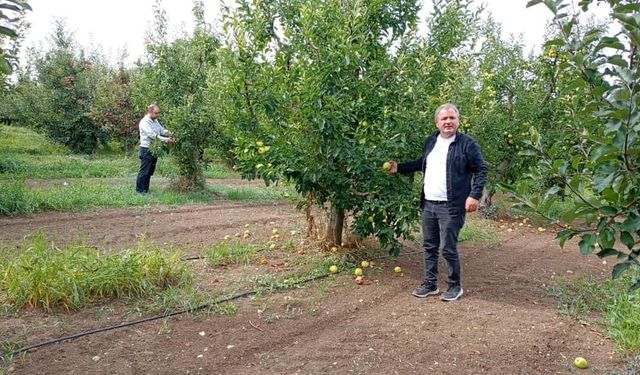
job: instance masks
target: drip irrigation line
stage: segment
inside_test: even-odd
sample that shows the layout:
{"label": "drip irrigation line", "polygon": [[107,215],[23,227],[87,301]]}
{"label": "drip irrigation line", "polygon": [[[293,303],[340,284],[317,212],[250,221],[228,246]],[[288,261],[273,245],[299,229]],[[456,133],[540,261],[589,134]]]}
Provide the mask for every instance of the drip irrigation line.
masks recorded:
{"label": "drip irrigation line", "polygon": [[195,260],[199,260],[206,259],[206,257],[202,256],[191,256],[189,257],[182,258],[179,260],[186,261]]}
{"label": "drip irrigation line", "polygon": [[[0,359],[5,360],[41,347],[68,341],[86,336],[109,331],[127,327],[183,314],[195,312],[212,307],[216,305],[252,295],[257,294],[259,290],[252,290],[243,292],[206,304],[190,309],[185,309],[164,314],[149,317],[133,321],[125,322],[112,326],[100,328],[49,340],[22,348],[13,352],[8,356],[0,355]],[[291,284],[289,287],[293,287],[323,278],[328,277],[330,274],[322,274],[322,275],[310,277]]]}
{"label": "drip irrigation line", "polygon": [[[27,346],[12,352],[9,356],[0,355],[0,359],[3,361],[21,354],[26,353],[35,349],[42,347],[76,339],[86,336],[109,331],[127,327],[183,314],[195,312],[212,307],[216,305],[252,295],[257,294],[259,290],[252,290],[239,293],[213,302],[189,309],[185,309],[132,321],[126,322],[111,326],[95,329],[50,340]],[[286,287],[280,289],[287,289],[313,281],[328,277],[332,273],[326,273],[320,275],[307,278],[291,284]],[[413,252],[405,252],[396,256],[390,255],[380,256],[373,259],[376,260],[392,257],[397,257],[423,253],[423,251],[415,251]],[[184,260],[191,260],[204,259],[204,257],[198,256],[181,259]]]}

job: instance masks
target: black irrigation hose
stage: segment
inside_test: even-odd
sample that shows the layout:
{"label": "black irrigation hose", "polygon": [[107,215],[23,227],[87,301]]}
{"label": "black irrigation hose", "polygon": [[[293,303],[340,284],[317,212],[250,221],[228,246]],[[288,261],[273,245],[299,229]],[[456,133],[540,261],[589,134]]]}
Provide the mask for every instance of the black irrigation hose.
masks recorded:
{"label": "black irrigation hose", "polygon": [[[236,294],[232,296],[226,297],[211,303],[199,306],[195,308],[181,310],[137,320],[123,323],[112,326],[100,328],[50,340],[22,348],[13,352],[7,357],[0,355],[0,359],[4,362],[5,360],[41,347],[79,338],[98,333],[104,332],[152,321],[166,318],[186,313],[190,313],[198,311],[223,303],[251,295],[257,294],[257,289]],[[301,280],[290,285],[292,287],[323,278],[328,277],[330,274],[324,274]]]}
{"label": "black irrigation hose", "polygon": [[194,312],[222,303],[226,302],[256,293],[255,291],[249,291],[230,296],[209,304],[202,305],[192,309],[181,310],[137,320],[123,323],[116,325],[87,331],[50,340],[22,348],[11,353],[10,357],[14,357],[18,355],[40,347],[78,338],[93,334],[117,329],[165,318],[178,315],[189,312]]}
{"label": "black irrigation hose", "polygon": [[[127,322],[112,326],[100,328],[75,334],[53,339],[36,344],[24,347],[13,352],[8,357],[0,354],[0,359],[4,362],[5,360],[41,347],[79,338],[90,335],[122,328],[147,322],[198,311],[223,303],[251,295],[258,294],[257,289],[236,294],[232,296],[226,297],[211,303],[203,305],[190,309],[186,309],[160,315],[153,316],[146,318]],[[292,287],[303,284],[330,276],[328,273],[301,280],[289,286]],[[423,253],[423,251],[415,251],[400,254],[395,257],[397,257]],[[181,260],[195,260],[204,259],[204,257],[198,256],[184,258]],[[385,255],[373,259],[376,260],[392,257],[394,255]]]}

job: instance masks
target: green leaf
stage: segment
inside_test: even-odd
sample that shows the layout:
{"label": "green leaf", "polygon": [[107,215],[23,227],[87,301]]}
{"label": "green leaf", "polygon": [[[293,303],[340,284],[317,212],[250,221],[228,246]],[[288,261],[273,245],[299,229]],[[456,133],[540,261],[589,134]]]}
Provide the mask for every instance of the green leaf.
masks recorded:
{"label": "green leaf", "polygon": [[595,247],[597,236],[594,234],[585,234],[587,235],[583,235],[581,240],[578,244],[582,255],[588,255],[592,253]]}
{"label": "green leaf", "polygon": [[[0,9],[6,9],[12,11],[18,12],[22,9],[20,7],[16,5],[6,4],[0,3]],[[1,10],[0,13],[1,14],[2,14]]]}
{"label": "green leaf", "polygon": [[632,263],[628,261],[625,261],[625,262],[617,264],[613,267],[612,273],[612,277],[613,279],[617,279],[626,271],[631,267]]}
{"label": "green leaf", "polygon": [[575,236],[576,232],[573,230],[565,230],[558,232],[557,237],[555,238],[559,240],[559,244],[561,248],[563,247],[567,240],[569,240]]}
{"label": "green leaf", "polygon": [[604,249],[603,249],[599,252],[596,255],[601,258],[612,256],[619,256],[619,255],[621,252],[615,249],[611,248],[606,248]]}
{"label": "green leaf", "polygon": [[603,37],[598,44],[593,52],[597,52],[604,48],[611,48],[619,50],[623,50],[625,49],[624,44],[614,37]]}
{"label": "green leaf", "polygon": [[612,228],[608,227],[604,227],[606,228],[602,229],[598,237],[598,242],[603,249],[606,248],[610,248],[614,246],[615,242],[615,232]]}
{"label": "green leaf", "polygon": [[614,8],[614,12],[619,13],[629,13],[640,12],[640,4],[624,4],[626,5],[621,5],[617,6]]}
{"label": "green leaf", "polygon": [[0,35],[4,35],[8,36],[12,38],[16,38],[18,37],[17,33],[13,30],[7,27],[3,26],[0,25]]}
{"label": "green leaf", "polygon": [[640,216],[639,216],[632,214],[624,221],[625,222],[621,225],[621,229],[628,232],[632,233],[636,233],[640,232]]}
{"label": "green leaf", "polygon": [[553,39],[549,40],[544,43],[544,47],[559,46],[564,46],[565,42],[563,39],[559,38],[555,39]]}
{"label": "green leaf", "polygon": [[594,187],[595,191],[599,193],[603,191],[603,190],[611,185],[615,177],[616,177],[617,171],[616,171],[603,178],[604,177],[598,176],[594,176],[593,180],[594,184]]}
{"label": "green leaf", "polygon": [[617,202],[620,196],[615,190],[611,188],[606,188],[602,193],[602,197],[607,200],[607,201],[612,203]]}
{"label": "green leaf", "polygon": [[557,14],[558,10],[557,4],[556,4],[555,0],[543,0],[544,3],[551,12],[555,15]]}
{"label": "green leaf", "polygon": [[602,214],[609,216],[610,216],[614,215],[618,213],[618,209],[614,207],[610,206],[602,206],[604,207],[600,207],[599,210]]}
{"label": "green leaf", "polygon": [[624,231],[620,233],[620,239],[623,244],[630,250],[633,249],[634,245],[635,245],[635,241],[633,237],[629,232]]}
{"label": "green leaf", "polygon": [[11,67],[8,61],[7,60],[0,56],[0,72],[4,74],[10,74],[11,72]]}
{"label": "green leaf", "polygon": [[615,65],[622,67],[628,67],[628,62],[620,55],[613,55],[615,56],[611,56],[607,57],[607,63]]}

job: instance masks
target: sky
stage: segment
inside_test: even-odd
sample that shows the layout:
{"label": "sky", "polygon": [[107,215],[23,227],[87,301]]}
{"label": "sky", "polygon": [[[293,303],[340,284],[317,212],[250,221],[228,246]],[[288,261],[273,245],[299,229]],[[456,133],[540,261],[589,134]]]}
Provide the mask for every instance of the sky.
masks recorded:
{"label": "sky", "polygon": [[[145,37],[153,22],[152,0],[110,0],[106,1],[72,0],[30,0],[29,3],[34,10],[25,17],[32,24],[23,46],[47,46],[47,40],[53,29],[54,19],[59,18],[64,19],[69,31],[73,32],[75,38],[87,51],[93,46],[99,47],[111,62],[116,63],[125,48],[129,57],[124,61],[129,64],[143,56]],[[522,36],[527,51],[540,49],[548,20],[551,14],[543,4],[526,9],[527,0],[485,0],[486,10],[485,15],[490,11],[495,20],[501,24],[504,37],[509,35]],[[166,11],[169,24],[168,36],[172,37],[186,31],[191,31],[193,22],[191,12],[192,2],[188,0],[162,0],[162,6]],[[221,0],[205,0],[205,18],[210,23],[219,25]],[[421,19],[427,17],[432,8],[432,0],[423,0],[423,9],[420,14]]]}

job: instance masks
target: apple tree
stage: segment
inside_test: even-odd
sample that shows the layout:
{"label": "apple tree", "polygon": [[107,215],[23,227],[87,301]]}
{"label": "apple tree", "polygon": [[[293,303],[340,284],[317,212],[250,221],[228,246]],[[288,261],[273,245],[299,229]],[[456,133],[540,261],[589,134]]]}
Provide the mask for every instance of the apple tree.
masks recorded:
{"label": "apple tree", "polygon": [[179,38],[171,42],[166,41],[167,17],[159,1],[154,6],[156,24],[147,43],[148,62],[142,65],[135,74],[134,99],[140,109],[146,108],[148,104],[155,102],[161,107],[163,113],[161,121],[174,133],[176,143],[172,148],[172,155],[178,165],[180,176],[177,186],[180,190],[190,190],[204,187],[203,171],[205,164],[203,160],[204,149],[210,145],[215,134],[216,125],[208,103],[206,83],[209,71],[216,61],[216,52],[219,42],[204,20],[204,7],[202,1],[194,1],[193,13],[197,23],[193,35]]}
{"label": "apple tree", "polygon": [[[228,44],[221,50],[221,63],[212,83],[217,118],[230,144],[236,165],[245,178],[262,178],[267,183],[282,180],[293,181],[298,192],[314,203],[329,210],[329,221],[325,243],[341,244],[345,213],[353,216],[352,229],[361,236],[374,234],[396,254],[399,250],[398,237],[409,235],[418,219],[417,198],[412,177],[392,176],[382,172],[383,162],[390,159],[405,160],[418,157],[425,136],[435,130],[432,111],[437,107],[436,88],[448,79],[445,68],[450,59],[445,57],[463,41],[457,33],[446,34],[444,27],[432,33],[430,39],[422,40],[416,36],[417,2],[409,0],[338,1],[279,0],[249,1],[241,0],[225,21]],[[441,1],[434,26],[464,19],[458,1]]]}
{"label": "apple tree", "polygon": [[113,139],[118,140],[121,144],[122,150],[127,154],[132,151],[139,140],[138,124],[139,118],[138,114],[134,107],[132,92],[131,71],[122,65],[115,71],[110,69],[96,78],[96,84],[97,88],[91,104],[91,115],[95,122],[107,129]]}
{"label": "apple tree", "polygon": [[[74,152],[83,153],[92,153],[97,151],[100,145],[105,145],[110,136],[109,131],[91,118],[91,105],[96,92],[97,77],[105,73],[108,68],[97,56],[86,56],[84,50],[77,48],[73,35],[67,31],[64,22],[58,20],[51,35],[51,47],[43,53],[34,54],[33,71],[35,84],[27,87],[35,91],[36,99],[46,102],[32,108],[25,106],[18,109],[28,111],[43,109],[47,112],[29,117],[41,121],[35,125],[42,128],[49,136],[53,140],[63,144],[68,147]],[[24,77],[26,81],[32,78]]]}
{"label": "apple tree", "polygon": [[[595,253],[600,257],[614,256],[619,261],[613,268],[612,277],[616,278],[630,270],[638,271],[640,248],[640,189],[639,157],[640,113],[637,108],[640,101],[640,74],[638,63],[640,59],[640,5],[637,1],[615,0],[606,1],[611,8],[607,21],[614,31],[609,33],[606,28],[598,26],[584,29],[579,20],[579,14],[571,14],[568,1],[532,0],[529,5],[544,3],[554,15],[554,21],[562,32],[558,38],[546,43],[566,58],[559,66],[568,75],[575,78],[560,89],[582,98],[566,104],[565,120],[573,125],[567,130],[580,129],[570,153],[559,153],[545,133],[532,128],[530,139],[530,149],[525,153],[537,158],[539,162],[531,171],[531,177],[537,179],[547,176],[555,176],[558,182],[549,188],[546,194],[533,195],[520,185],[510,187],[515,197],[525,206],[538,212],[544,212],[543,207],[558,190],[565,189],[572,198],[569,206],[557,217],[546,216],[551,221],[565,226],[558,236],[561,246],[575,236],[580,238],[578,245],[583,255]],[[594,2],[590,0],[583,0],[579,4],[584,12]],[[640,288],[640,280],[636,279],[631,289]]]}

